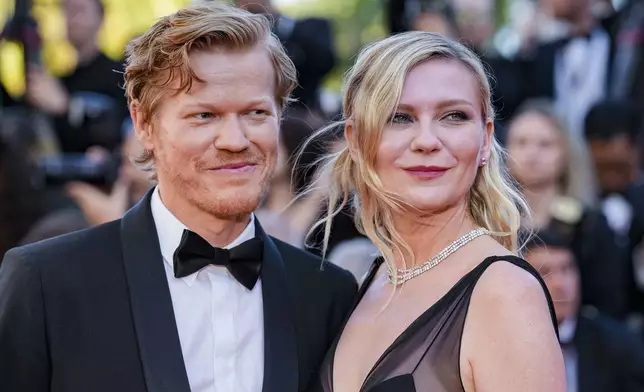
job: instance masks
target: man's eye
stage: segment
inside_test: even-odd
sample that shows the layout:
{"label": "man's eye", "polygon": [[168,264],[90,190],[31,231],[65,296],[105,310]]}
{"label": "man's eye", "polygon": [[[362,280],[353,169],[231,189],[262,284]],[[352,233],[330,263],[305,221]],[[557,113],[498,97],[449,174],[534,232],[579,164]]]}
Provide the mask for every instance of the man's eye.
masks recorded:
{"label": "man's eye", "polygon": [[214,114],[205,112],[203,113],[199,113],[192,116],[195,118],[201,120],[209,119],[213,117],[213,115]]}
{"label": "man's eye", "polygon": [[252,110],[248,112],[249,115],[254,116],[263,116],[268,115],[268,112],[264,110],[260,109],[255,109],[257,110]]}

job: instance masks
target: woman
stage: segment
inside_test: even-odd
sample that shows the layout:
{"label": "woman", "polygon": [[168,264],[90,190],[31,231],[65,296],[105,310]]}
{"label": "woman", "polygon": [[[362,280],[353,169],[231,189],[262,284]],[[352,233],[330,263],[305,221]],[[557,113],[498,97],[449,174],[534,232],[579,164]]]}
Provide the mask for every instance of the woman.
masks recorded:
{"label": "woman", "polygon": [[[331,182],[328,200],[353,200],[358,224],[383,255],[377,259],[363,283],[357,304],[322,367],[320,389],[326,392],[412,392],[416,391],[447,392],[564,392],[565,386],[564,365],[556,334],[554,311],[545,285],[535,270],[516,256],[520,209],[525,204],[503,172],[500,147],[494,138],[493,115],[489,84],[479,59],[467,48],[432,32],[408,32],[390,37],[364,48],[346,81],[344,102],[345,132],[348,147],[330,157]],[[330,202],[327,221],[342,206]]]}
{"label": "woman", "polygon": [[592,170],[585,143],[567,132],[548,101],[535,100],[524,104],[509,124],[507,137],[508,166],[521,187],[531,209],[533,215],[522,224],[532,230],[550,229],[556,231],[570,242],[578,260],[582,279],[582,300],[584,304],[595,306],[605,313],[617,318],[624,318],[629,310],[628,287],[632,279],[625,251],[618,247],[614,235],[602,214],[593,208],[596,195]]}

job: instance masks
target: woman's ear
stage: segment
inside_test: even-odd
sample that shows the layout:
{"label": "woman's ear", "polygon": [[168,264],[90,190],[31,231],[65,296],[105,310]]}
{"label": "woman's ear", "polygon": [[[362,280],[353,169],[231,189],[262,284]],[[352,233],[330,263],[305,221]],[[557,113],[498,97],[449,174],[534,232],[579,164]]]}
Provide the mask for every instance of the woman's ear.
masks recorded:
{"label": "woman's ear", "polygon": [[130,105],[130,114],[133,122],[134,130],[136,136],[141,146],[146,150],[152,151],[154,148],[152,137],[152,128],[148,120],[145,115],[141,111],[141,106],[138,100],[133,100]]}
{"label": "woman's ear", "polygon": [[353,120],[347,120],[345,124],[344,135],[347,142],[347,146],[349,150],[352,160],[356,161],[357,156],[357,152],[356,143],[354,136],[354,130],[355,128]]}
{"label": "woman's ear", "polygon": [[488,162],[490,158],[493,144],[494,133],[495,129],[494,123],[492,120],[488,120],[485,125],[482,144],[480,154],[480,158],[481,162]]}

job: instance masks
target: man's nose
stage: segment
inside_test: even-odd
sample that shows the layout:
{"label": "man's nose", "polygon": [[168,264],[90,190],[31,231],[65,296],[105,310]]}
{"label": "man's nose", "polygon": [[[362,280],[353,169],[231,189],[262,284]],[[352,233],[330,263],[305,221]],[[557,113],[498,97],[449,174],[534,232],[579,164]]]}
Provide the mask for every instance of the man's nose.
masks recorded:
{"label": "man's nose", "polygon": [[226,118],[221,124],[213,145],[219,150],[225,150],[233,152],[240,152],[248,148],[250,142],[246,136],[244,127],[239,118],[235,116],[235,117]]}

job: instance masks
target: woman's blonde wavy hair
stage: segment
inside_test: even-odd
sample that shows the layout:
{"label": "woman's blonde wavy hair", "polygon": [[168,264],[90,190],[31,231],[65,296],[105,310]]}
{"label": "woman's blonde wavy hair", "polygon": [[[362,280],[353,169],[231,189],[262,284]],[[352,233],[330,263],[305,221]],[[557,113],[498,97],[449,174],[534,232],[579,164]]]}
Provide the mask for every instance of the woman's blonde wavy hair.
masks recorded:
{"label": "woman's blonde wavy hair", "polygon": [[[483,119],[487,122],[495,120],[491,99],[490,86],[482,63],[474,53],[463,45],[433,33],[416,31],[391,36],[365,47],[359,54],[355,63],[346,75],[343,108],[343,120],[320,130],[313,135],[310,140],[315,140],[327,133],[335,132],[349,121],[353,124],[352,144],[359,147],[351,154],[348,146],[328,155],[322,162],[322,172],[328,176],[324,191],[328,202],[326,216],[315,224],[312,231],[325,224],[323,250],[326,255],[332,219],[349,204],[353,207],[357,226],[378,248],[391,270],[395,271],[393,261],[395,256],[400,256],[406,264],[413,259],[413,252],[394,227],[394,215],[412,207],[407,205],[394,194],[384,190],[382,183],[374,169],[377,152],[383,130],[398,105],[407,74],[414,66],[432,59],[452,59],[462,62],[478,79]],[[517,237],[522,213],[529,211],[526,202],[517,190],[505,169],[502,146],[494,139],[487,165],[480,168],[469,194],[468,212],[476,224],[491,231],[502,245],[514,252],[518,251]]]}

